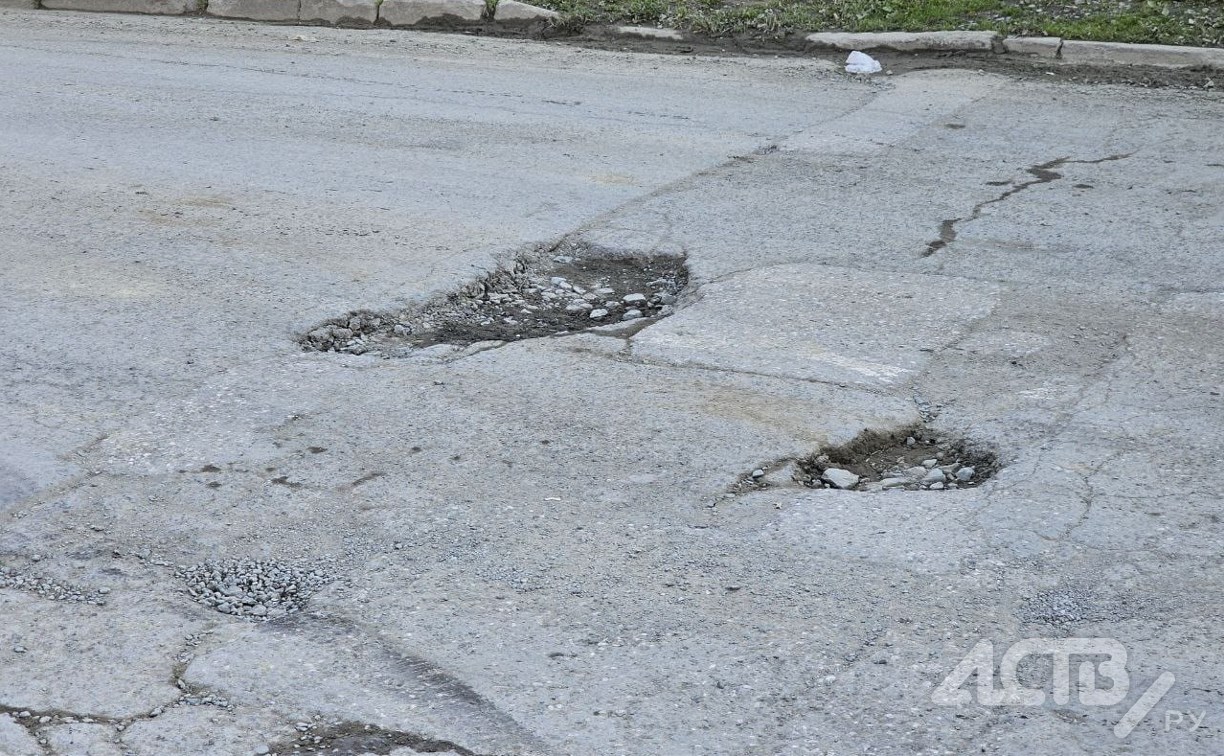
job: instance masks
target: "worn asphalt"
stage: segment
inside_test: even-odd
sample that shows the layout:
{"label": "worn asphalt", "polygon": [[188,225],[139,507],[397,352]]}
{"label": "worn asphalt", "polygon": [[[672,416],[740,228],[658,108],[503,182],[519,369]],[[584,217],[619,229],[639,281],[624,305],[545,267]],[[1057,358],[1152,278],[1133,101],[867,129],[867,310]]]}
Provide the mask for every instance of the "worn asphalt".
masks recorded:
{"label": "worn asphalt", "polygon": [[[210,20],[0,10],[0,754],[26,756],[302,753],[613,754],[1215,754],[1224,750],[1221,566],[1224,427],[1224,100],[1213,92],[1081,84],[959,69],[852,78],[821,59],[646,55],[455,35],[272,26]],[[360,308],[389,312],[454,289],[524,252],[563,241],[613,253],[685,254],[692,278],[675,314],[632,334],[540,338],[457,355],[392,359],[302,351],[297,338],[320,322]],[[734,487],[746,472],[856,437],[924,423],[937,434],[995,450],[1003,469],[979,488],[938,491],[846,491],[782,484],[756,491]],[[1019,678],[1042,703],[945,703],[932,693],[981,639],[992,642],[995,659],[1023,639],[1111,638],[1127,650],[1120,703],[1084,701],[1093,659],[1072,658],[1070,699],[1053,696],[1059,656],[1031,655]],[[331,580],[294,614],[264,623],[237,618],[192,601],[179,567],[235,558],[311,570]],[[1123,739],[1114,729],[1137,701],[1144,716]]]}

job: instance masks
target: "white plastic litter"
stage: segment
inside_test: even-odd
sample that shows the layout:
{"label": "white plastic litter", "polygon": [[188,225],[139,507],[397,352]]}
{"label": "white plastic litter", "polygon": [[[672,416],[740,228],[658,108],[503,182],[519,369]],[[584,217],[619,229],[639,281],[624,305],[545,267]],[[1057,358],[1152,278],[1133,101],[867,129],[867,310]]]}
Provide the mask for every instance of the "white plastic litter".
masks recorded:
{"label": "white plastic litter", "polygon": [[880,72],[882,68],[881,64],[876,60],[870,56],[860,51],[852,51],[849,55],[846,63],[845,70],[849,73],[874,74]]}

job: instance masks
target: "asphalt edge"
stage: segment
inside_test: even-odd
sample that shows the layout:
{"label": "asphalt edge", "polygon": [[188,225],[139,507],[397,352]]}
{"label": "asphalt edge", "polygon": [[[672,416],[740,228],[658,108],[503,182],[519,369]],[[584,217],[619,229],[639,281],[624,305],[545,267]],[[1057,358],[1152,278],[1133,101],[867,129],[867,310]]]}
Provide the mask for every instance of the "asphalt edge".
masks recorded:
{"label": "asphalt edge", "polygon": [[[428,28],[451,27],[493,22],[501,26],[530,27],[565,32],[568,21],[562,14],[517,0],[0,0],[0,8],[119,12],[159,15],[192,15],[299,25],[324,25],[346,27]],[[1128,66],[1172,69],[1193,68],[1224,70],[1224,48],[1214,48],[1074,40],[1052,37],[1010,37],[991,31],[938,31],[861,33],[815,32],[803,35],[803,53],[819,53],[879,50],[912,53],[988,53],[1076,66]],[[713,40],[672,28],[620,25],[587,27],[588,31],[607,39],[647,40],[680,43],[709,43]]]}

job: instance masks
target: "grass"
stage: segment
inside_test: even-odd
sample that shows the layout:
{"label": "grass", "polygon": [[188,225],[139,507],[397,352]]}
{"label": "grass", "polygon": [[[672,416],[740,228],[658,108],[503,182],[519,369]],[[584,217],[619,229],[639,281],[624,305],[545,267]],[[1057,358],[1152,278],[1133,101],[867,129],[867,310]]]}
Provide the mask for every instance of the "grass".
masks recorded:
{"label": "grass", "polygon": [[673,27],[712,37],[744,35],[766,39],[816,31],[874,32],[879,31],[990,30],[1010,35],[1057,36],[1074,39],[1224,47],[1224,0],[1093,0],[1046,2],[1007,2],[1003,0],[926,0],[915,2],[900,0],[532,0],[537,4],[566,14],[565,26],[571,30],[587,24],[623,24]]}

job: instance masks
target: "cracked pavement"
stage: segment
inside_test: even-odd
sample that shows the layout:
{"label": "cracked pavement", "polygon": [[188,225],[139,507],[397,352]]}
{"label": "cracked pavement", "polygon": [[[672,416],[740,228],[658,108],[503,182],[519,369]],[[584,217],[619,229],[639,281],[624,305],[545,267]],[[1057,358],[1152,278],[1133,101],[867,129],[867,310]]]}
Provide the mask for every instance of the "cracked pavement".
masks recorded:
{"label": "cracked pavement", "polygon": [[[1224,327],[1224,108],[1217,94],[1069,84],[956,69],[852,80],[824,60],[659,56],[447,35],[277,27],[214,20],[0,11],[0,314],[0,754],[464,753],[468,754],[1219,753],[1224,714],[1224,663],[1219,656]],[[687,255],[691,285],[676,314],[614,339],[595,332],[402,360],[301,351],[303,329],[351,310],[405,307],[465,284],[522,251],[563,239],[615,250]],[[858,492],[779,487],[727,496],[727,487],[755,466],[926,420],[934,430],[995,447],[1004,466],[993,481],[964,490]],[[1028,638],[1113,637],[1127,648],[1131,695],[1115,707],[938,705],[930,694],[981,638],[999,648]],[[254,623],[193,602],[175,573],[181,564],[254,559],[329,571],[330,581],[295,615]],[[1165,671],[1177,682],[1125,741],[1112,733],[1123,713]]]}

